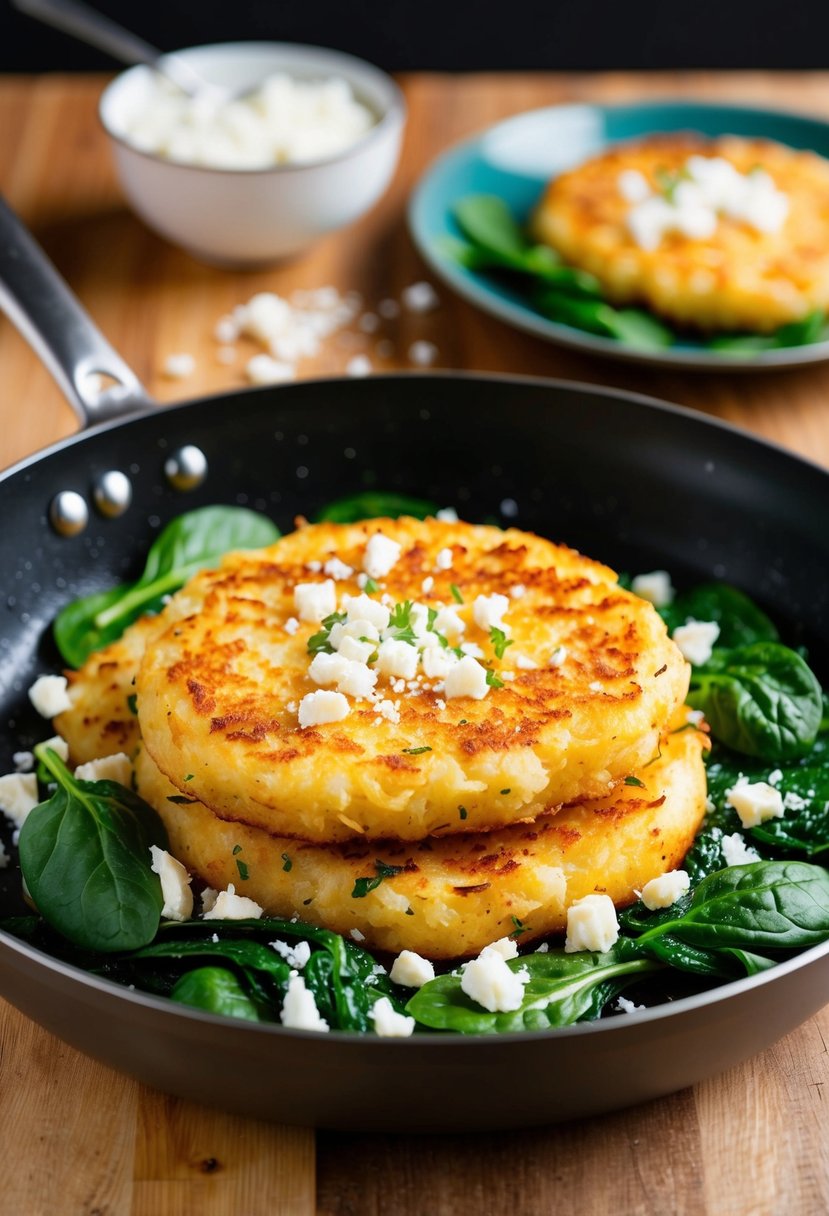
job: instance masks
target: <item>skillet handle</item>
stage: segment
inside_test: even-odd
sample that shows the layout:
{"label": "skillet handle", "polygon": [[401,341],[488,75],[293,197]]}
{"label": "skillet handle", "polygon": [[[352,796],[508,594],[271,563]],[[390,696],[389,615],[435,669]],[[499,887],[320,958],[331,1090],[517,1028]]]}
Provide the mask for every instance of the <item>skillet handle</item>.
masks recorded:
{"label": "skillet handle", "polygon": [[77,413],[84,427],[147,409],[154,404],[138,378],[108,343],[40,247],[7,203],[0,196],[0,306],[45,364]]}

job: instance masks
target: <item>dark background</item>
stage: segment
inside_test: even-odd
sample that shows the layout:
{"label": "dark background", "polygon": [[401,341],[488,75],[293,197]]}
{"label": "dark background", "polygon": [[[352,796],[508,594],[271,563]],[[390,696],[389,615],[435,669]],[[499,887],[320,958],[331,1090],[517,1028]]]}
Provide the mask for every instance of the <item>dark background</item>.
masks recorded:
{"label": "dark background", "polygon": [[[304,0],[148,0],[97,0],[95,6],[166,50],[207,42],[254,38],[317,43],[356,53],[389,69],[476,70],[480,69],[829,68],[829,0],[775,0],[515,0]],[[79,70],[111,69],[112,60],[15,12],[7,0],[0,0],[0,71]]]}

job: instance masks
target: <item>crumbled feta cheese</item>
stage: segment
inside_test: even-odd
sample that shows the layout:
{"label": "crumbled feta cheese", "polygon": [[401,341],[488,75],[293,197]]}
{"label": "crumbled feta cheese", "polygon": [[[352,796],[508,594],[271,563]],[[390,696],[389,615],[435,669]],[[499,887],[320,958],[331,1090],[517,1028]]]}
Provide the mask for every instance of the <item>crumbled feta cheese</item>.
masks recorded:
{"label": "crumbled feta cheese", "polygon": [[548,661],[548,665],[552,667],[559,667],[566,661],[568,653],[567,648],[560,644],[552,653]]}
{"label": "crumbled feta cheese", "polygon": [[485,948],[477,959],[471,961],[464,966],[461,978],[461,990],[479,1005],[491,1012],[510,1012],[520,1008],[529,974],[525,967],[516,972],[510,969],[503,955],[497,950]]}
{"label": "crumbled feta cheese", "polygon": [[358,699],[364,699],[370,697],[378,678],[377,673],[363,663],[347,660],[347,669],[337,682],[337,689],[339,693],[344,693]]}
{"label": "crumbled feta cheese", "polygon": [[423,579],[421,586],[421,590],[424,595],[431,593],[434,586],[434,578],[430,575]]}
{"label": "crumbled feta cheese", "polygon": [[438,509],[435,516],[436,520],[453,523],[458,522],[459,518],[456,508],[450,507]]}
{"label": "crumbled feta cheese", "polygon": [[71,708],[71,702],[67,694],[68,682],[65,677],[56,675],[41,675],[28,690],[29,698],[36,711],[43,717],[50,719]]}
{"label": "crumbled feta cheese", "polygon": [[[210,887],[205,887],[201,894],[201,907],[203,916],[214,908],[219,894],[217,890]],[[218,936],[214,934],[214,940],[218,940]]]}
{"label": "crumbled feta cheese", "polygon": [[433,343],[429,341],[420,339],[414,342],[410,345],[408,352],[409,361],[415,366],[425,367],[433,365],[439,356],[439,352],[437,346]]}
{"label": "crumbled feta cheese", "polygon": [[250,383],[260,386],[287,382],[296,378],[296,370],[291,363],[276,359],[269,355],[261,353],[250,358],[246,364],[245,371]]}
{"label": "crumbled feta cheese", "polygon": [[389,608],[385,605],[364,594],[355,597],[345,596],[343,600],[343,608],[346,613],[347,622],[350,626],[353,622],[368,622],[378,630],[383,630],[388,627],[390,618]]}
{"label": "crumbled feta cheese", "polygon": [[518,947],[516,941],[508,935],[490,944],[485,947],[481,954],[488,952],[494,952],[500,955],[503,959],[508,960],[518,957]]}
{"label": "crumbled feta cheese", "polygon": [[401,545],[379,532],[371,536],[366,546],[363,558],[363,569],[372,579],[379,579],[388,574],[397,562],[401,553]]}
{"label": "crumbled feta cheese", "polygon": [[716,622],[704,622],[692,620],[674,630],[672,637],[686,660],[696,666],[705,664],[711,657],[712,651],[720,632],[720,625]]}
{"label": "crumbled feta cheese", "polygon": [[418,663],[418,651],[414,646],[404,641],[388,639],[382,642],[378,650],[377,669],[387,676],[412,680],[416,674]]}
{"label": "crumbled feta cheese", "polygon": [[468,655],[479,660],[484,657],[484,652],[478,644],[473,642],[462,643],[459,648],[463,654]]}
{"label": "crumbled feta cheese", "polygon": [[302,976],[291,975],[280,1014],[280,1021],[285,1027],[300,1030],[320,1032],[327,1032],[329,1028],[328,1023],[320,1016],[313,993],[307,988]]}
{"label": "crumbled feta cheese", "polygon": [[[374,650],[374,643],[379,642],[379,633],[376,627],[368,620],[358,618],[344,624],[337,622],[333,625],[329,633],[329,642],[335,651],[339,652],[348,638],[362,645],[370,644]],[[344,653],[345,657],[352,657],[351,654],[346,653],[350,648],[346,644]]]}
{"label": "crumbled feta cheese", "polygon": [[263,914],[263,908],[253,900],[236,894],[234,884],[229,884],[226,890],[218,893],[212,908],[203,914],[204,919],[228,920],[255,919],[261,918]]}
{"label": "crumbled feta cheese", "polygon": [[487,695],[489,687],[486,678],[486,669],[472,656],[466,655],[450,669],[445,679],[445,695],[447,700],[463,697],[470,697],[477,700],[483,699]]}
{"label": "crumbled feta cheese", "polygon": [[514,599],[524,598],[526,591],[526,587],[522,584],[515,584],[510,588],[509,593],[510,597]]}
{"label": "crumbled feta cheese", "polygon": [[67,743],[61,736],[55,735],[43,742],[42,747],[52,749],[65,764],[68,761],[69,753],[69,748]]}
{"label": "crumbled feta cheese", "polygon": [[520,670],[536,670],[538,665],[535,661],[522,654],[514,654],[512,656],[513,661]]}
{"label": "crumbled feta cheese", "polygon": [[362,641],[344,632],[340,637],[337,649],[337,656],[365,665],[375,650],[374,641]]}
{"label": "crumbled feta cheese", "polygon": [[162,918],[177,921],[187,920],[193,915],[193,895],[190,887],[191,877],[185,867],[167,851],[154,845],[150,847],[151,859],[151,869],[160,877],[163,899]]}
{"label": "crumbled feta cheese", "polygon": [[32,773],[15,773],[0,776],[0,809],[15,825],[19,830],[30,812],[39,803],[36,774]]}
{"label": "crumbled feta cheese", "polygon": [[632,592],[638,596],[648,601],[657,608],[665,607],[674,601],[675,592],[671,582],[670,575],[665,570],[658,570],[647,573],[641,574],[633,578],[631,585]]}
{"label": "crumbled feta cheese", "polygon": [[375,708],[380,717],[394,724],[400,723],[400,715],[399,711],[392,701],[385,699],[376,703]]}
{"label": "crumbled feta cheese", "polygon": [[724,834],[720,842],[722,854],[728,866],[747,864],[760,860],[759,855],[756,850],[746,844],[744,837],[739,833]]}
{"label": "crumbled feta cheese", "polygon": [[402,304],[408,311],[416,313],[425,313],[436,309],[440,304],[439,298],[432,284],[426,281],[418,281],[403,289],[401,296]]}
{"label": "crumbled feta cheese", "polygon": [[458,662],[457,656],[450,650],[433,646],[425,649],[422,653],[422,665],[424,674],[427,678],[441,680],[445,678],[449,672]]}
{"label": "crumbled feta cheese", "polygon": [[360,930],[355,927],[349,931],[349,935],[355,942],[360,943],[366,941],[365,936]]}
{"label": "crumbled feta cheese", "polygon": [[623,996],[618,996],[616,1003],[616,1007],[620,1013],[629,1014],[644,1010],[647,1007],[643,1005],[638,1005]]}
{"label": "crumbled feta cheese", "polygon": [[620,173],[617,180],[618,191],[624,200],[635,204],[644,201],[650,194],[650,187],[645,177],[639,170],[627,169]]}
{"label": "crumbled feta cheese", "polygon": [[370,360],[365,354],[357,354],[348,361],[345,368],[346,375],[356,378],[361,378],[369,376],[374,368]]}
{"label": "crumbled feta cheese", "polygon": [[348,669],[349,660],[338,653],[332,654],[321,651],[314,656],[308,670],[308,676],[317,684],[323,686],[336,685],[340,679],[344,677]]}
{"label": "crumbled feta cheese", "polygon": [[294,606],[300,621],[318,623],[328,616],[334,613],[336,609],[336,588],[333,579],[329,578],[322,582],[297,584],[294,589]]}
{"label": "crumbled feta cheese", "polygon": [[770,819],[783,817],[785,811],[783,797],[779,790],[764,781],[756,783],[739,783],[726,793],[726,805],[736,810],[744,828],[754,827]]}
{"label": "crumbled feta cheese", "polygon": [[268,944],[293,968],[298,971],[303,970],[311,957],[311,947],[309,942],[303,940],[292,945],[279,939]]}
{"label": "crumbled feta cheese", "polygon": [[403,950],[394,961],[390,973],[390,977],[392,981],[405,987],[418,988],[435,977],[435,971],[432,963],[415,952],[408,950]]}
{"label": "crumbled feta cheese", "polygon": [[437,553],[435,561],[436,569],[444,571],[451,569],[453,562],[453,553],[452,549],[448,547],[444,547]]}
{"label": "crumbled feta cheese", "polygon": [[381,1037],[410,1037],[414,1031],[415,1021],[414,1017],[398,1013],[392,1005],[388,997],[385,996],[376,1001],[372,1009],[372,1018],[375,1033]]}
{"label": "crumbled feta cheese", "polygon": [[543,942],[536,947],[536,953],[549,953],[549,942]]}
{"label": "crumbled feta cheese", "polygon": [[502,618],[509,608],[509,597],[499,594],[487,595],[477,595],[473,605],[473,618],[476,624],[481,628],[488,631],[493,628],[503,629],[504,625]]}
{"label": "crumbled feta cheese", "polygon": [[769,773],[767,780],[770,785],[777,786],[782,780],[783,776],[782,769],[778,768]]}
{"label": "crumbled feta cheese", "polygon": [[651,880],[644,885],[641,894],[642,901],[649,910],[655,910],[671,906],[690,889],[690,877],[687,872],[680,870],[673,870]]}
{"label": "crumbled feta cheese", "polygon": [[122,752],[96,759],[76,767],[74,775],[77,780],[90,781],[113,781],[130,788],[132,780],[132,764],[128,756]]}
{"label": "crumbled feta cheese", "polygon": [[195,370],[195,360],[192,354],[186,353],[176,353],[168,356],[164,364],[164,373],[168,378],[177,379],[185,379],[191,376]]}
{"label": "crumbled feta cheese", "polygon": [[292,636],[296,634],[299,628],[299,623],[298,619],[294,617],[290,617],[285,621],[284,626],[285,632]]}
{"label": "crumbled feta cheese", "polygon": [[354,571],[352,567],[343,562],[338,557],[333,557],[325,562],[323,566],[323,572],[336,581],[341,581],[350,579],[354,576]]}
{"label": "crumbled feta cheese", "polygon": [[610,949],[618,939],[619,927],[613,900],[607,894],[591,894],[575,902],[568,908],[565,952],[593,951],[602,953]]}
{"label": "crumbled feta cheese", "polygon": [[316,726],[340,721],[347,717],[349,712],[349,704],[343,693],[324,690],[320,690],[308,694],[301,699],[298,710],[298,721],[301,728]]}
{"label": "crumbled feta cheese", "polygon": [[13,753],[12,760],[14,764],[16,773],[26,773],[33,770],[35,763],[35,757],[33,752],[29,751],[18,751]]}
{"label": "crumbled feta cheese", "polygon": [[448,640],[452,641],[465,632],[466,624],[453,606],[439,608],[433,624],[434,630],[446,636]]}

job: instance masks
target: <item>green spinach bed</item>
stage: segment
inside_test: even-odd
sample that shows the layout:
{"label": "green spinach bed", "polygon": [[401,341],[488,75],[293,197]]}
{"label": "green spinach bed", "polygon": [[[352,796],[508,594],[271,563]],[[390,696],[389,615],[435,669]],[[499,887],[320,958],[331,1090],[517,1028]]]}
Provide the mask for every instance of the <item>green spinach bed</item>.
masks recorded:
{"label": "green spinach bed", "polygon": [[[557,942],[537,944],[506,965],[530,974],[519,1010],[489,1013],[462,992],[460,965],[439,975],[414,993],[392,983],[383,964],[352,941],[307,923],[279,920],[161,922],[161,883],[150,867],[149,845],[166,846],[166,833],[156,813],[132,791],[112,781],[82,781],[73,776],[51,747],[35,748],[44,800],[30,813],[19,834],[19,867],[39,914],[7,919],[1,927],[42,950],[96,974],[206,1011],[251,1021],[278,1022],[292,969],[287,947],[307,942],[302,977],[331,1029],[371,1033],[373,1005],[385,996],[396,1011],[414,1016],[417,1031],[487,1034],[561,1027],[646,1007],[760,972],[829,937],[829,779],[829,720],[825,695],[804,656],[781,643],[776,627],[748,597],[734,587],[713,583],[686,591],[660,610],[670,630],[692,619],[718,622],[720,636],[708,662],[693,669],[689,701],[709,722],[714,744],[708,760],[709,803],[706,817],[685,862],[692,888],[672,906],[652,913],[639,901],[620,914],[621,937],[607,953],[566,953]],[[139,581],[71,604],[57,618],[54,634],[65,660],[75,666],[201,568],[215,563],[224,550],[268,544],[280,535],[268,520],[238,508],[210,507],[179,517],[156,540]],[[773,783],[785,797],[786,815],[745,830],[727,795],[740,778]],[[431,514],[435,504],[400,496],[371,493],[330,504],[318,517],[342,522],[383,514]],[[739,832],[757,860],[728,866],[724,839]],[[513,936],[519,941],[533,926],[516,922]]]}
{"label": "green spinach bed", "polygon": [[[492,195],[469,195],[456,202],[453,215],[460,236],[447,238],[443,247],[445,254],[468,271],[491,276],[514,289],[529,306],[550,320],[646,352],[658,352],[688,339],[646,309],[614,307],[604,298],[599,280],[587,272],[567,266],[550,246],[531,242],[503,199]],[[724,334],[696,341],[698,348],[733,357],[744,357],[763,352],[829,340],[829,320],[824,312],[818,310],[769,334],[744,333]]]}

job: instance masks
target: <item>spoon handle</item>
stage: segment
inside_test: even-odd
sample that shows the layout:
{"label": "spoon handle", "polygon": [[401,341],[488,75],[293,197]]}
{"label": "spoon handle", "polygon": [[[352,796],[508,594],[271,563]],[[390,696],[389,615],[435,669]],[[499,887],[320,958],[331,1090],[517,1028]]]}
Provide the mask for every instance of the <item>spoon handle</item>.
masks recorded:
{"label": "spoon handle", "polygon": [[11,0],[12,4],[20,11],[44,24],[62,31],[111,55],[123,63],[148,65],[160,71],[185,92],[192,95],[205,89],[205,82],[185,61],[174,55],[165,55],[162,64],[158,62],[163,53],[144,40],[78,0]]}

